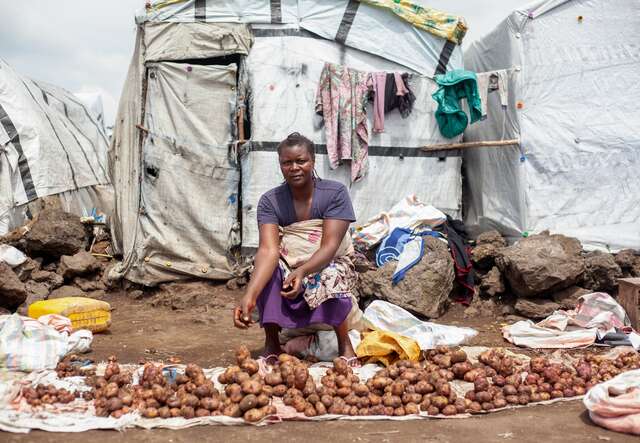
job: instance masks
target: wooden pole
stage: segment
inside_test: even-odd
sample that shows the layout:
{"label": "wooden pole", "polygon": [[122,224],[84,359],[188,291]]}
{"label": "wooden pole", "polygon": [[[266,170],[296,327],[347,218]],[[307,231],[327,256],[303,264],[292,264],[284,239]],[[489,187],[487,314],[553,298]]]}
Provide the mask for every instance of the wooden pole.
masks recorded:
{"label": "wooden pole", "polygon": [[503,146],[520,145],[520,139],[509,139],[511,140],[487,141],[483,141],[463,142],[442,144],[428,145],[421,148],[421,150],[428,152],[433,151],[441,151],[463,149],[469,148]]}

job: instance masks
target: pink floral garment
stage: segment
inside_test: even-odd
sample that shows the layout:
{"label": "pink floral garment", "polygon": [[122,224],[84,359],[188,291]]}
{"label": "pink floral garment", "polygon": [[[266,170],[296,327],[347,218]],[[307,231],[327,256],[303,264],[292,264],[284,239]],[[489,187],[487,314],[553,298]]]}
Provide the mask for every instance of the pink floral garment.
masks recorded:
{"label": "pink floral garment", "polygon": [[365,107],[368,89],[367,85],[368,73],[357,71],[338,65],[326,63],[321,74],[316,99],[316,113],[323,115],[325,127],[327,150],[331,168],[335,170],[343,160],[351,161],[351,180],[356,181],[362,178],[366,173],[368,168],[368,132]]}

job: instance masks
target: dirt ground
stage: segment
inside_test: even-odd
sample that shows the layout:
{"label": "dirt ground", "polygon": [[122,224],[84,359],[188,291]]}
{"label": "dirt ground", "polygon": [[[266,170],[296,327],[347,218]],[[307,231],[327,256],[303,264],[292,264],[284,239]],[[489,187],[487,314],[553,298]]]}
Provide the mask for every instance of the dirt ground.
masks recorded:
{"label": "dirt ground", "polygon": [[[399,422],[393,421],[338,421],[317,423],[289,422],[259,428],[247,426],[201,426],[179,431],[159,430],[96,431],[74,434],[58,434],[35,431],[25,435],[0,434],[0,442],[51,442],[64,441],[70,443],[90,441],[111,442],[134,442],[161,441],[165,442],[218,441],[233,442],[250,441],[258,438],[262,441],[294,442],[305,439],[316,442],[368,441],[383,442],[502,442],[594,442],[599,441],[626,442],[639,441],[634,437],[610,432],[591,423],[580,400],[566,403],[499,412],[468,419],[440,419]],[[209,287],[213,302],[186,310],[173,308],[148,298],[135,300],[123,292],[110,294],[105,299],[112,304],[112,327],[108,333],[96,335],[89,358],[100,361],[115,353],[121,363],[136,363],[142,359],[168,361],[171,357],[208,367],[232,364],[235,348],[245,342],[256,355],[261,351],[262,341],[261,330],[256,326],[247,331],[240,331],[233,328],[231,320],[232,309],[242,292],[228,290],[223,286]],[[463,307],[453,306],[440,322],[474,327],[481,332],[471,344],[491,346],[506,346],[500,335],[501,317],[463,319]]]}

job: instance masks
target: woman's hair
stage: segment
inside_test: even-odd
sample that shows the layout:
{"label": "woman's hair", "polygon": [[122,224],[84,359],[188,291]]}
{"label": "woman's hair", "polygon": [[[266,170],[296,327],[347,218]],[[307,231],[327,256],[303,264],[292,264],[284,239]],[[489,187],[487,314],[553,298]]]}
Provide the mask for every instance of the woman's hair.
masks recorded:
{"label": "woman's hair", "polygon": [[315,160],[315,148],[313,142],[309,139],[297,132],[293,132],[287,136],[287,138],[280,142],[277,147],[277,152],[279,156],[283,149],[290,148],[296,146],[301,146],[305,148],[309,154],[312,159]]}

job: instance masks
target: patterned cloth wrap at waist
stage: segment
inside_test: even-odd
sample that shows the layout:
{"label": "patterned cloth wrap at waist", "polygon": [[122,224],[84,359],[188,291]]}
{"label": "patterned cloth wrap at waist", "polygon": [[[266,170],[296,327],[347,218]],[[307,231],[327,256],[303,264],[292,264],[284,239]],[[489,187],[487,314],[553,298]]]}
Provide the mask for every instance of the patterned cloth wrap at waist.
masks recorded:
{"label": "patterned cloth wrap at waist", "polygon": [[[334,298],[348,298],[352,296],[352,291],[357,280],[357,276],[351,257],[354,251],[350,235],[346,233],[333,259],[324,269],[319,272],[306,276],[303,282],[305,299],[310,308],[314,309],[326,300]],[[314,219],[295,223],[280,229],[280,259],[279,263],[285,279],[292,270],[307,262],[320,247],[323,233],[323,219]]]}

